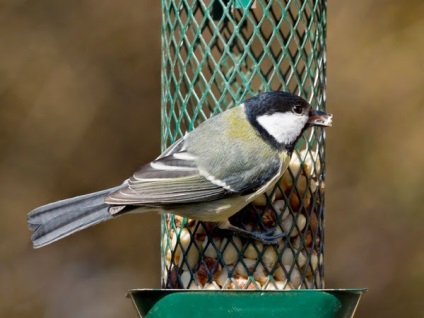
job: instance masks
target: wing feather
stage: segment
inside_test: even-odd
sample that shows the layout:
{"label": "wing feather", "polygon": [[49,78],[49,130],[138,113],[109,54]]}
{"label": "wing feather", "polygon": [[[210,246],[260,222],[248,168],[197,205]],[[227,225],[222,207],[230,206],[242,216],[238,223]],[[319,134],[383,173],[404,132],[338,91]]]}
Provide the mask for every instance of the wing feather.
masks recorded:
{"label": "wing feather", "polygon": [[232,194],[227,190],[212,183],[200,174],[187,177],[178,177],[170,178],[167,176],[161,180],[157,178],[155,180],[136,182],[131,178],[128,183],[128,186],[111,194],[106,198],[105,202],[109,204],[128,205],[126,204],[143,205],[160,205],[175,204],[190,203],[215,200]]}
{"label": "wing feather", "polygon": [[112,193],[105,199],[105,203],[119,205],[159,205],[191,203],[215,200],[237,194],[224,187],[218,182],[214,182],[213,178],[208,178],[207,174],[199,169],[196,162],[196,156],[185,151],[184,138],[181,138],[177,143],[166,150],[162,155],[152,162],[141,167],[128,181],[126,187]]}
{"label": "wing feather", "polygon": [[[255,148],[244,149],[241,145],[233,147],[238,150],[237,155],[225,156],[229,150],[216,145],[211,145],[209,158],[214,165],[208,165],[205,157],[197,156],[200,140],[195,136],[188,134],[171,146],[160,156],[152,162],[141,167],[127,182],[127,186],[112,193],[105,199],[106,203],[114,205],[133,205],[162,206],[180,204],[186,204],[217,200],[239,195],[246,195],[254,193],[264,185],[273,180],[275,176],[281,169],[281,161],[277,154],[271,150],[267,153],[263,154]],[[209,126],[212,130],[205,135],[217,135],[223,138],[227,138],[224,134],[220,134],[219,129],[211,122]],[[254,142],[247,145],[254,145]],[[209,171],[205,167],[209,166]]]}

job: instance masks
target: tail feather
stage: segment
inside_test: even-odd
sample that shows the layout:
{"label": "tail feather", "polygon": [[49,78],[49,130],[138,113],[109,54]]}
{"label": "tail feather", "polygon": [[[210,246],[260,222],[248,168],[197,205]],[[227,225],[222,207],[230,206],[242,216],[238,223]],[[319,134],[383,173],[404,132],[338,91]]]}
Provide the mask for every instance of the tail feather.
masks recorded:
{"label": "tail feather", "polygon": [[44,246],[78,231],[112,218],[112,216],[109,212],[110,205],[104,203],[104,199],[108,194],[121,188],[123,185],[117,187],[97,192],[55,202],[45,205],[35,209],[28,214],[28,223],[29,229],[33,232],[31,237],[34,248],[38,248]]}

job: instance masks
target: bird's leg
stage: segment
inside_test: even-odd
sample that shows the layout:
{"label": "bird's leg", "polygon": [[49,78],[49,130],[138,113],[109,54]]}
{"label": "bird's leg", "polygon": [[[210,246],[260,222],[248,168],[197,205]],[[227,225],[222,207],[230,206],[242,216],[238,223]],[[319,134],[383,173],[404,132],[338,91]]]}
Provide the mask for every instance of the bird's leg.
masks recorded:
{"label": "bird's leg", "polygon": [[277,244],[277,239],[288,236],[284,232],[277,235],[272,235],[276,229],[274,228],[269,229],[263,232],[253,231],[255,232],[248,231],[241,228],[233,225],[227,220],[218,224],[218,228],[224,230],[232,231],[235,235],[253,239],[259,241],[264,244],[268,245],[272,245]]}

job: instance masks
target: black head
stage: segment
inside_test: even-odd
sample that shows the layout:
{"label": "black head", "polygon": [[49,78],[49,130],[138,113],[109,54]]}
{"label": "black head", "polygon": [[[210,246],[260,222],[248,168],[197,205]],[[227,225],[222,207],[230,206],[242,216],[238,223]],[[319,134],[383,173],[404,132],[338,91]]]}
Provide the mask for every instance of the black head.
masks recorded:
{"label": "black head", "polygon": [[296,142],[302,134],[305,129],[311,124],[317,124],[309,121],[310,117],[315,116],[316,118],[316,113],[312,108],[309,103],[302,98],[296,95],[290,93],[278,91],[272,91],[261,94],[249,99],[244,102],[245,112],[250,123],[256,129],[263,139],[277,149],[282,150],[292,151]]}

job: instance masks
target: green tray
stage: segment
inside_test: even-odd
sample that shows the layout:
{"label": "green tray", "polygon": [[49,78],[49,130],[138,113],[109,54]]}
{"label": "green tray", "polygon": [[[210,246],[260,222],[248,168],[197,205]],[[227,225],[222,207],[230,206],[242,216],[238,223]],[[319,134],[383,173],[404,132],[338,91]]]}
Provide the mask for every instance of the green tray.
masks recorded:
{"label": "green tray", "polygon": [[267,291],[256,290],[220,291],[200,290],[196,291],[190,290],[167,290],[135,289],[129,291],[128,295],[132,300],[140,317],[149,318],[168,317],[177,318],[200,317],[204,318],[225,317],[255,318],[260,317],[276,317],[293,318],[297,317],[308,318],[321,317],[330,318],[347,318],[353,316],[361,296],[367,289],[341,289],[307,290]]}

